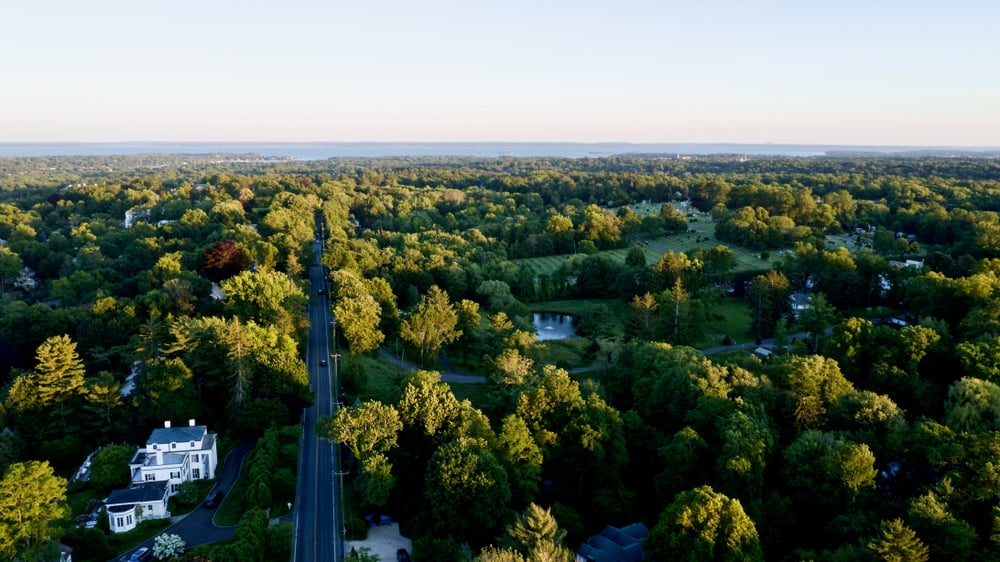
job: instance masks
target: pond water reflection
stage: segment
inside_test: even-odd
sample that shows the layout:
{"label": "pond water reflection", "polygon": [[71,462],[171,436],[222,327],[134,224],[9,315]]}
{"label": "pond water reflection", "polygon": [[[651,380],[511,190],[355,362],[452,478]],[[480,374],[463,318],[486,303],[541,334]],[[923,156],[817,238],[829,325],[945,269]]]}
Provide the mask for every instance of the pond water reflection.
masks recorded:
{"label": "pond water reflection", "polygon": [[551,313],[533,313],[533,323],[538,335],[537,340],[540,341],[562,339],[571,337],[575,337],[574,317],[570,315]]}

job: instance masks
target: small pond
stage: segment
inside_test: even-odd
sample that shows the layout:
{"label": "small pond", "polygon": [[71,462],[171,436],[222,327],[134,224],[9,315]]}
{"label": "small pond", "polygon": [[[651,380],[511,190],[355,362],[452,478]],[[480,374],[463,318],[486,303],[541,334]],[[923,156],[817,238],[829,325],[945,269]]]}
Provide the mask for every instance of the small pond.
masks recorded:
{"label": "small pond", "polygon": [[570,315],[551,313],[533,313],[533,323],[538,335],[536,340],[540,341],[561,339],[575,337],[574,317]]}

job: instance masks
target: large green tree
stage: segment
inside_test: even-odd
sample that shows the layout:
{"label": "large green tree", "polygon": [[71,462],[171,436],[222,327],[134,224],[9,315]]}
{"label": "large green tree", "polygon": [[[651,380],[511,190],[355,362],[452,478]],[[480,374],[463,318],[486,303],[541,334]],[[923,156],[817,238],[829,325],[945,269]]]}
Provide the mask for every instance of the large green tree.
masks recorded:
{"label": "large green tree", "polygon": [[658,521],[642,545],[649,559],[700,562],[707,560],[724,561],[763,561],[763,556],[755,523],[745,513],[739,500],[733,499],[714,491],[710,486],[703,486],[679,494],[661,514]]}
{"label": "large green tree", "polygon": [[35,552],[60,536],[62,531],[59,524],[69,516],[70,511],[65,499],[65,479],[55,475],[47,462],[30,461],[11,465],[0,480],[0,554],[7,560],[30,559],[28,553]]}
{"label": "large green tree", "polygon": [[431,361],[435,359],[441,347],[456,340],[462,334],[458,327],[458,315],[449,300],[448,293],[433,285],[426,294],[422,296],[417,306],[402,323],[400,336],[408,343],[418,350],[422,361]]}
{"label": "large green tree", "polygon": [[510,489],[506,471],[484,441],[480,439],[461,437],[438,448],[428,462],[426,477],[426,499],[435,524],[441,530],[456,537],[477,537],[481,539],[492,535],[504,517],[510,500]]}

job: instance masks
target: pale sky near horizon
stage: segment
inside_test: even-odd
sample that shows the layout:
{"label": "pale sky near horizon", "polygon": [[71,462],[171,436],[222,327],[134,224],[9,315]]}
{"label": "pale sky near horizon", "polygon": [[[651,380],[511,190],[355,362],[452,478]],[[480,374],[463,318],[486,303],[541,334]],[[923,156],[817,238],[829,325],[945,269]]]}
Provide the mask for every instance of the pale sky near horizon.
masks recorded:
{"label": "pale sky near horizon", "polygon": [[337,0],[175,0],[167,2],[96,0],[8,0],[0,4],[0,142],[87,141],[447,141],[710,142],[954,146],[1000,146],[1000,2],[993,0],[788,0],[784,1],[508,0],[503,2],[375,0],[352,2]]}

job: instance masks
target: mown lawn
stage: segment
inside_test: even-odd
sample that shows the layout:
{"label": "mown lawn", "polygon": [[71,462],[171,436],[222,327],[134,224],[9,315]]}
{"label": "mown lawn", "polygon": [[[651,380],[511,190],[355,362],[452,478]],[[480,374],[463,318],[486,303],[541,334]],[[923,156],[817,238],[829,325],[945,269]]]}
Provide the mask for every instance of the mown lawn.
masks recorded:
{"label": "mown lawn", "polygon": [[[737,264],[736,272],[770,269],[769,262],[760,258],[760,253],[719,241],[714,238],[714,225],[697,223],[691,226],[698,232],[687,232],[643,241],[640,245],[646,257],[647,264],[651,265],[657,263],[663,255],[670,251],[677,253],[689,253],[696,248],[707,250],[720,245],[725,246],[732,250]],[[551,275],[574,254],[567,255],[549,256],[512,260],[513,263],[530,268],[535,275]],[[623,264],[628,251],[628,247],[600,252]]]}
{"label": "mown lawn", "polygon": [[570,369],[589,366],[586,356],[585,348],[589,345],[589,341],[583,338],[566,338],[568,339],[550,340],[536,343],[533,353],[537,353],[538,361],[541,365],[554,365],[561,368]]}
{"label": "mown lawn", "polygon": [[404,375],[405,371],[377,353],[372,355],[346,357],[347,361],[356,362],[365,374],[365,378],[363,386],[359,391],[357,398],[362,401],[371,400],[376,400],[386,403],[394,403],[398,396],[399,385]]}
{"label": "mown lawn", "polygon": [[708,308],[709,321],[705,327],[705,338],[699,346],[703,348],[721,346],[723,338],[728,336],[733,343],[745,343],[753,339],[750,333],[750,325],[751,319],[750,308],[743,300],[731,298],[724,298],[718,305]]}

